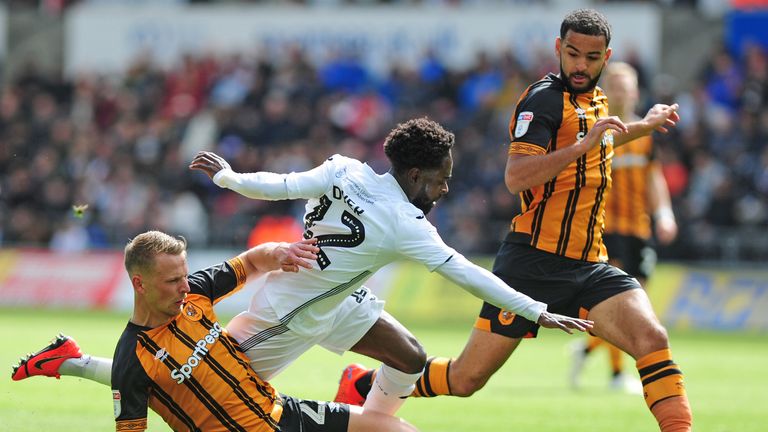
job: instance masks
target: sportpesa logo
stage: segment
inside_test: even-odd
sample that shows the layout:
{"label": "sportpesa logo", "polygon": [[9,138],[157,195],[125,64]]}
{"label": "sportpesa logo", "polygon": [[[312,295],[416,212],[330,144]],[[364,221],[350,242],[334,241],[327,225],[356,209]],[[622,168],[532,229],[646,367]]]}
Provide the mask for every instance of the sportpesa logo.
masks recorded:
{"label": "sportpesa logo", "polygon": [[172,371],[170,375],[178,384],[182,384],[186,379],[190,378],[195,367],[196,368],[209,351],[209,347],[219,339],[223,330],[219,323],[215,322],[207,335],[196,342],[194,351],[192,353],[189,357],[186,363],[179,368]]}

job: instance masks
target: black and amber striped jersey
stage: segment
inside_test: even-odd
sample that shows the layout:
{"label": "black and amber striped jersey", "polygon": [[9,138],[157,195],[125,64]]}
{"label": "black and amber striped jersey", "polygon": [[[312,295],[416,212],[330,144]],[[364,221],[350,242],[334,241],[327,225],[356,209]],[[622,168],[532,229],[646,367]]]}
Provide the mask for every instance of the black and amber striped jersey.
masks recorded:
{"label": "black and amber striped jersey", "polygon": [[[570,164],[555,177],[543,184],[521,192],[522,212],[513,219],[508,237],[510,241],[528,244],[538,249],[570,258],[594,262],[607,261],[607,253],[602,241],[604,218],[605,197],[611,186],[611,158],[613,154],[613,137],[609,130],[604,134],[602,142]],[[520,99],[510,123],[511,142],[508,154],[543,155],[573,144],[584,137],[597,120],[608,115],[607,99],[599,86],[587,93],[571,93],[565,84],[557,75],[550,74],[527,88]]]}
{"label": "black and amber striped jersey", "polygon": [[648,196],[648,181],[652,167],[657,163],[654,156],[652,136],[644,136],[623,145],[615,149],[612,165],[612,177],[613,187],[607,199],[605,229],[605,234],[617,234],[637,237],[643,239],[649,239],[651,235],[651,223]]}
{"label": "black and amber striped jersey", "polygon": [[112,366],[112,387],[117,431],[142,431],[147,428],[147,408],[157,412],[176,431],[275,431],[282,411],[280,400],[273,388],[259,378],[249,365],[249,361],[236,342],[224,329],[213,310],[213,304],[240,288],[245,283],[245,271],[241,259],[235,258],[227,262],[197,272],[188,276],[190,291],[180,314],[169,323],[155,328],[142,327],[129,322],[117,345]]}

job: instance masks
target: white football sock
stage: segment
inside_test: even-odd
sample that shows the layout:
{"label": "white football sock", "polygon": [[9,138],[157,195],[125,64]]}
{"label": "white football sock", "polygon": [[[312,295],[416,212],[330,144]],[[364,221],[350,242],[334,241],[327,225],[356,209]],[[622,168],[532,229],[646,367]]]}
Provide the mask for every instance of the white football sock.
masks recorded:
{"label": "white football sock", "polygon": [[370,410],[390,415],[394,415],[414,389],[416,381],[420,378],[423,372],[412,374],[408,374],[383,364],[377,372],[370,391],[363,406],[364,411]]}
{"label": "white football sock", "polygon": [[59,374],[63,375],[80,377],[106,385],[111,387],[111,378],[112,358],[107,358],[95,357],[85,354],[78,358],[67,359],[61,364],[58,370]]}

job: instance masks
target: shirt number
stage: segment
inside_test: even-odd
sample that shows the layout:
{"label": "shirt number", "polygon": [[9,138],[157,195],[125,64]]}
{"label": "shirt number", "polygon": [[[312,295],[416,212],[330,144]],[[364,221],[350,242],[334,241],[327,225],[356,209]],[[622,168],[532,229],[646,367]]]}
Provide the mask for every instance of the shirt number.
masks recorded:
{"label": "shirt number", "polygon": [[324,194],[320,199],[320,203],[309,213],[305,217],[305,229],[304,238],[308,239],[313,237],[317,237],[317,246],[321,248],[316,261],[322,271],[332,263],[323,250],[324,246],[346,247],[351,248],[359,245],[365,240],[365,229],[363,224],[359,219],[346,210],[341,214],[341,223],[350,229],[350,234],[327,234],[315,236],[310,228],[314,226],[317,221],[323,220],[332,203],[332,201]]}

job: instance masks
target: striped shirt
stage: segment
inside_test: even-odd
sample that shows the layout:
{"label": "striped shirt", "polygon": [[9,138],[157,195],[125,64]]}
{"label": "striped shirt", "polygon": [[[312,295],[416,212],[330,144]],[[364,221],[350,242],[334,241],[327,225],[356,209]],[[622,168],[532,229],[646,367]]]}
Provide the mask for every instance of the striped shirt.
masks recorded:
{"label": "striped shirt", "polygon": [[[602,240],[604,221],[605,197],[611,186],[611,159],[613,155],[613,140],[610,131],[605,133],[601,144],[594,147],[571,163],[556,176],[545,183],[521,192],[522,210],[511,222],[509,241],[527,244],[544,251],[570,258],[592,262],[607,261],[607,252]],[[564,82],[554,74],[549,75],[527,88],[520,99],[510,123],[511,142],[508,154],[543,155],[574,144],[583,138],[598,119],[608,116],[607,98],[599,86],[587,93],[570,93]]]}
{"label": "striped shirt", "polygon": [[180,314],[169,323],[155,328],[143,327],[129,322],[117,345],[112,368],[112,387],[117,431],[144,431],[147,427],[147,408],[151,409],[160,415],[174,431],[275,431],[282,411],[280,400],[273,388],[257,376],[235,340],[227,334],[213,310],[213,304],[242,287],[246,277],[243,264],[238,257],[227,262],[197,272],[188,276],[191,291]]}

